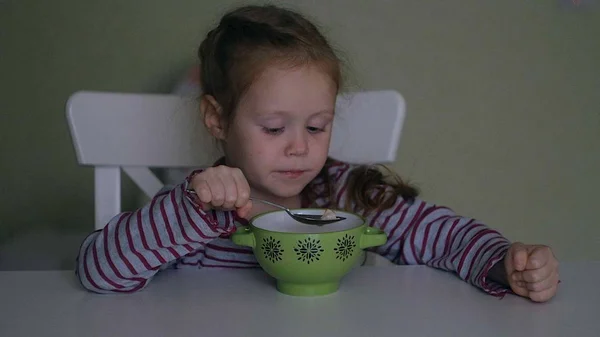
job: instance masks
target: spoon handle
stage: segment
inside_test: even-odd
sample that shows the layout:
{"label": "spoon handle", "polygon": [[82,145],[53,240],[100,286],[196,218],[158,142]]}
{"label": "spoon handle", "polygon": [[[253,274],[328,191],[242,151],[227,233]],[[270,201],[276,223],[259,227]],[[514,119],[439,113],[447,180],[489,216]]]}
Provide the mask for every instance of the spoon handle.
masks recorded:
{"label": "spoon handle", "polygon": [[[249,199],[267,204],[278,208],[289,212],[289,209],[281,205],[267,201],[267,200],[260,199],[252,197],[249,198]],[[197,195],[197,194],[194,190],[190,189],[186,191],[188,192]]]}
{"label": "spoon handle", "polygon": [[274,203],[261,199],[251,197],[248,199],[254,200],[252,201],[257,201],[273,206],[286,211],[290,211],[287,208],[281,205]]}

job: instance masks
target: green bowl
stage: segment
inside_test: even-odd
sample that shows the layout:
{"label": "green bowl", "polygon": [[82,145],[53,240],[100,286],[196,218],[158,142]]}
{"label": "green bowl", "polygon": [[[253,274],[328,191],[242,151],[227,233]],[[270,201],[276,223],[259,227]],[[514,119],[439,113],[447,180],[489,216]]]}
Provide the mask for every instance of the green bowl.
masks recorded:
{"label": "green bowl", "polygon": [[[336,214],[347,219],[338,222],[321,226],[303,224],[293,219],[284,211],[275,211],[258,215],[250,220],[250,225],[239,227],[232,237],[232,241],[238,245],[251,247],[258,262],[265,272],[276,279],[277,289],[283,293],[296,296],[316,296],[329,294],[338,291],[341,280],[359,261],[365,248],[383,245],[387,240],[387,235],[381,230],[368,226],[363,218],[350,212],[335,211]],[[307,214],[323,214],[324,209],[299,209],[292,212]]]}

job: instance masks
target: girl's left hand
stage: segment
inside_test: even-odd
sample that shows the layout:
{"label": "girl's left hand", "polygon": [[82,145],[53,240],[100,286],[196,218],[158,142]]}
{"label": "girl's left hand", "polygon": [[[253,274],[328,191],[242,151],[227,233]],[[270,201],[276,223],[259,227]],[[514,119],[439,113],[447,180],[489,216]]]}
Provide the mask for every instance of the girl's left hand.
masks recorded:
{"label": "girl's left hand", "polygon": [[552,251],[549,247],[542,245],[526,245],[518,242],[511,245],[504,260],[507,280],[512,290],[518,295],[529,298],[535,302],[544,302],[550,300],[556,293],[559,280],[558,267],[558,263]]}

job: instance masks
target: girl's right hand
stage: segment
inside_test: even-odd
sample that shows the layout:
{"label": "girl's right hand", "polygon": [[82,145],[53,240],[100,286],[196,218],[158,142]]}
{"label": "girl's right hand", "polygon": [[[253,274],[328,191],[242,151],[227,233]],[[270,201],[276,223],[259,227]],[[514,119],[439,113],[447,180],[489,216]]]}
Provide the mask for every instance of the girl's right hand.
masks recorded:
{"label": "girl's right hand", "polygon": [[192,177],[189,188],[195,191],[201,205],[205,211],[210,209],[235,210],[239,216],[243,218],[247,217],[252,207],[252,203],[249,198],[250,194],[250,188],[247,180],[240,169],[221,165],[208,168]]}

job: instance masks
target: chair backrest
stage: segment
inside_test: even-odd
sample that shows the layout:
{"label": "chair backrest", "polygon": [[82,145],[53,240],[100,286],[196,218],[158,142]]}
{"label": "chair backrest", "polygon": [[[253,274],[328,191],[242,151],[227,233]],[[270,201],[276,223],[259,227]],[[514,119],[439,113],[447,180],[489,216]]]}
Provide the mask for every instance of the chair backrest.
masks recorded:
{"label": "chair backrest", "polygon": [[[147,196],[152,196],[163,187],[161,181],[148,169],[154,167],[175,168],[209,167],[221,154],[202,124],[197,101],[192,98],[173,95],[79,91],[70,96],[66,107],[67,119],[78,162],[82,165],[95,166],[95,228],[100,229],[114,216],[120,212],[120,170],[125,171]],[[350,93],[338,96],[329,155],[333,158],[350,163],[392,163],[395,159],[405,116],[405,103],[403,97],[396,91],[387,90]]]}

